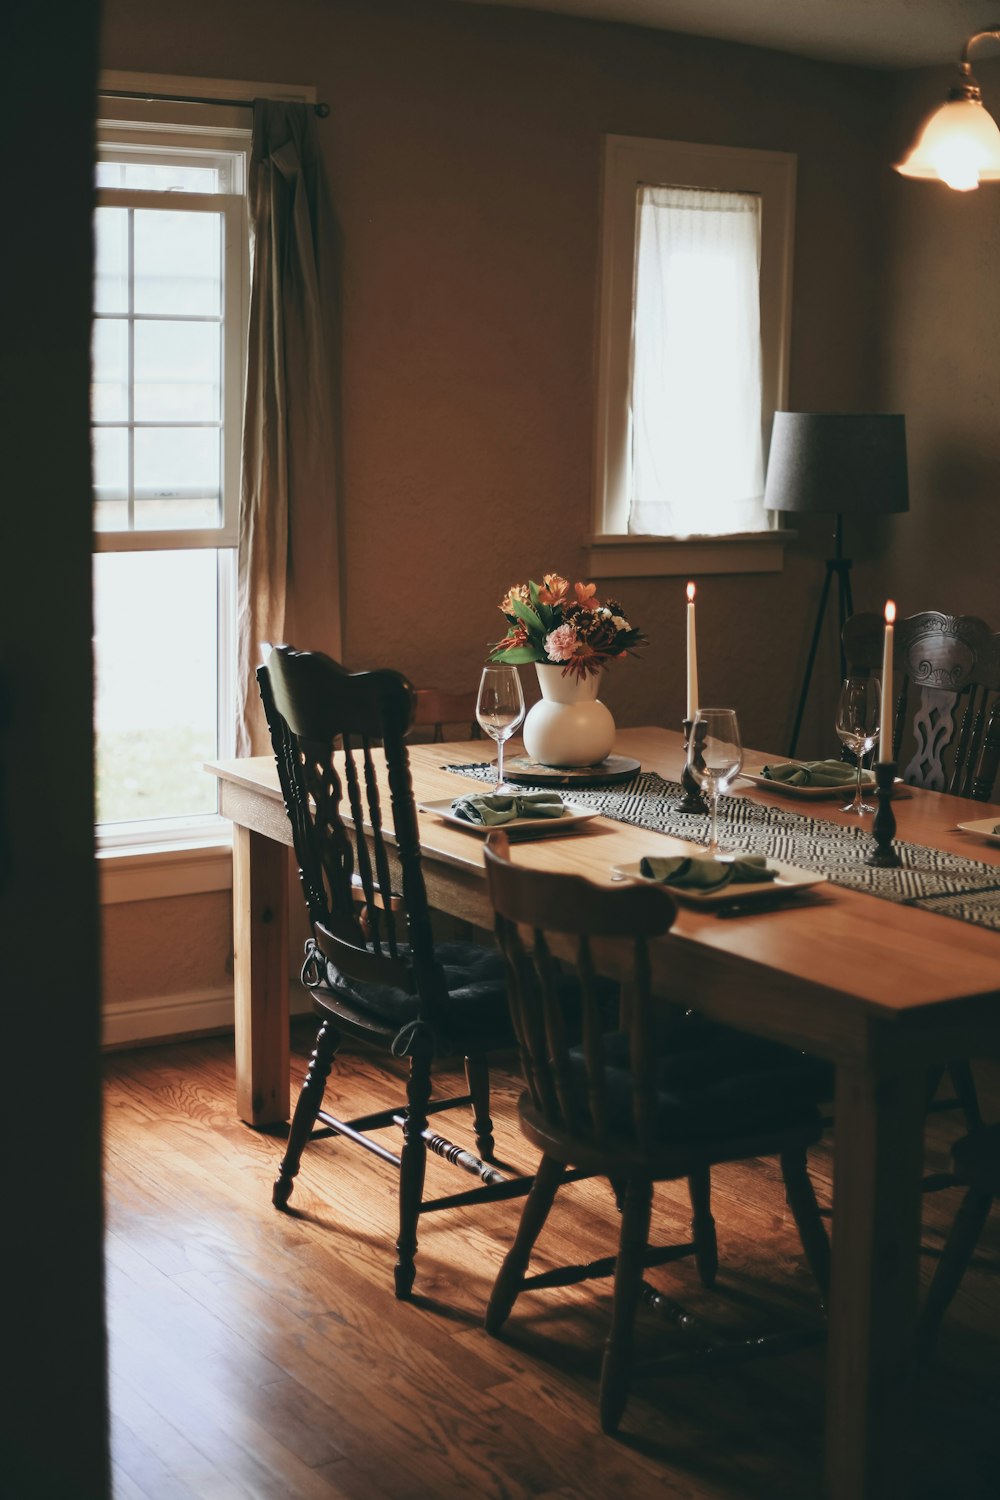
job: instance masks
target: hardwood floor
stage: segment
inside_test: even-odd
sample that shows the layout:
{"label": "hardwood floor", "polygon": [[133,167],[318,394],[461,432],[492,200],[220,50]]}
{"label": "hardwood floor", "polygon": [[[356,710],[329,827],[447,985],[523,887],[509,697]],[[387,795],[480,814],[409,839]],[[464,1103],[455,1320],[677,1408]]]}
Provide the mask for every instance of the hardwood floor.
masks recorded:
{"label": "hardwood floor", "polygon": [[[107,1263],[115,1500],[459,1500],[597,1500],[660,1496],[683,1500],[818,1500],[823,1383],[823,1346],[727,1368],[639,1378],[617,1441],[600,1436],[595,1389],[610,1303],[609,1281],[523,1296],[500,1341],[485,1335],[481,1318],[494,1276],[517,1223],[520,1201],[422,1218],[415,1302],[398,1304],[392,1290],[396,1174],[355,1148],[325,1141],[308,1150],[287,1216],[269,1204],[281,1140],[234,1119],[232,1041],[222,1037],[109,1055],[106,1060]],[[925,1500],[994,1500],[1000,1489],[1000,1213],[998,1206],[919,1386]],[[712,1174],[722,1268],[714,1293],[701,1289],[691,1259],[650,1274],[651,1279],[717,1336],[792,1327],[815,1318],[816,1301],[774,1163],[762,1161]],[[564,1188],[539,1246],[538,1266],[610,1254],[618,1217],[607,1183],[587,1182]],[[384,1099],[383,1066],[356,1054],[342,1062],[334,1084],[355,1114]],[[514,1121],[517,1078],[501,1070],[494,1091],[499,1157],[523,1170],[532,1165]],[[654,1218],[661,1243],[687,1238],[688,1203],[684,1184],[658,1186]],[[928,1276],[959,1199],[956,1191],[925,1198],[924,1269]],[[692,1336],[647,1308],[639,1317],[643,1349],[689,1348]],[[927,1166],[942,1170],[960,1121],[951,1113],[930,1117]],[[986,1117],[1000,1118],[1000,1068],[976,1068]],[[297,1089],[313,1035],[312,1021],[293,1027],[293,1090]],[[810,1162],[820,1201],[829,1205],[831,1155],[825,1142]],[[432,1159],[430,1181],[462,1186],[453,1170]],[[441,1075],[441,1091],[460,1091],[458,1073]]]}

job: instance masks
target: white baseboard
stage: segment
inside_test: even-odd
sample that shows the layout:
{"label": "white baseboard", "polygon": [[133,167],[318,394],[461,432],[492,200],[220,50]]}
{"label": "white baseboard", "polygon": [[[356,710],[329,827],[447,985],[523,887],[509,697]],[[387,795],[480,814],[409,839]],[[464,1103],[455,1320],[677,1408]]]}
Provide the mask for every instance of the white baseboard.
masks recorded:
{"label": "white baseboard", "polygon": [[[234,1022],[234,991],[230,986],[106,1003],[103,1008],[102,1043],[106,1048],[215,1031],[232,1029]],[[290,1009],[292,1014],[308,1013],[311,1008],[308,994],[299,986],[290,986]]]}

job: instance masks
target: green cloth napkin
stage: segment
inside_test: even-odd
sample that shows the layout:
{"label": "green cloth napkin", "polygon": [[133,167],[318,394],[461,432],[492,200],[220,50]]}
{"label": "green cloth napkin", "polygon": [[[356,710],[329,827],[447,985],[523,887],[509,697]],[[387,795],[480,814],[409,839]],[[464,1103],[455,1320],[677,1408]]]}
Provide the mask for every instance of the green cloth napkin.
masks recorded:
{"label": "green cloth napkin", "polygon": [[566,815],[567,809],[558,793],[545,791],[534,793],[469,795],[455,799],[452,803],[452,812],[458,817],[482,826],[496,826],[512,822],[522,818],[558,818]]}
{"label": "green cloth napkin", "polygon": [[766,857],[748,855],[728,861],[720,861],[707,856],[643,858],[640,863],[640,874],[668,886],[709,891],[720,889],[729,884],[755,883],[775,880],[775,872],[766,868]]}
{"label": "green cloth napkin", "polygon": [[[833,787],[854,785],[857,779],[857,769],[839,760],[821,760],[802,763],[791,762],[762,767],[762,777],[793,786],[808,787]],[[862,785],[872,785],[875,779],[870,771],[862,771],[861,779]]]}

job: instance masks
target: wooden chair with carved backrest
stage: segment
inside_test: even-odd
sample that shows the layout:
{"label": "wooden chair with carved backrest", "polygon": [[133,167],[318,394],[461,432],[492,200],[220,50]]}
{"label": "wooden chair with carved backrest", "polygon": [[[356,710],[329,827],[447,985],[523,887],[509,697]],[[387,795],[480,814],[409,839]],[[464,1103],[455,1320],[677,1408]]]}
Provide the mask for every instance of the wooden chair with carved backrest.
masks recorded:
{"label": "wooden chair with carved backrest", "polygon": [[[925,612],[897,621],[894,637],[894,665],[899,686],[893,716],[893,753],[905,783],[987,801],[991,798],[1000,762],[1000,638],[978,617]],[[843,643],[849,672],[879,671],[882,659],[883,619],[878,614],[855,614],[844,624]]]}
{"label": "wooden chair with carved backrest", "polygon": [[433,688],[417,688],[413,724],[414,728],[428,728],[432,730],[431,743],[440,743],[445,741],[445,726],[455,726],[463,731],[462,738],[481,739],[481,730],[476,716],[477,692],[452,693]]}
{"label": "wooden chair with carved backrest", "polygon": [[[893,710],[893,757],[899,763],[903,781],[911,785],[986,801],[991,799],[1000,763],[1000,637],[979,617],[922,612],[897,621],[894,636],[894,674],[899,687]],[[849,672],[879,672],[882,666],[883,617],[869,612],[851,616],[844,625],[843,642]],[[981,1119],[971,1068],[966,1060],[955,1060],[947,1068],[970,1130],[979,1127]],[[943,1069],[931,1075],[930,1094],[935,1093]],[[955,1101],[938,1101],[936,1108],[954,1107]]]}
{"label": "wooden chair with carved backrest", "polygon": [[1000,1194],[1000,1122],[977,1128],[954,1143],[951,1148],[952,1171],[944,1176],[939,1185],[943,1187],[961,1186],[966,1189],[927,1293],[920,1323],[921,1342],[926,1348],[932,1344],[946,1310],[951,1302],[970,1263],[994,1201]]}
{"label": "wooden chair with carved backrest", "polygon": [[[612,1324],[600,1374],[600,1424],[605,1431],[617,1430],[627,1398],[635,1317],[645,1268],[693,1254],[703,1283],[712,1285],[717,1267],[715,1228],[710,1205],[710,1170],[716,1164],[774,1154],[780,1157],[788,1199],[814,1272],[825,1293],[829,1262],[828,1243],[806,1168],[806,1149],[820,1138],[823,1123],[811,1099],[813,1088],[785,1047],[718,1029],[709,1045],[693,1042],[682,1007],[672,1007],[651,996],[649,942],[670,930],[676,912],[673,898],[663,889],[648,885],[598,886],[580,877],[552,875],[511,864],[506,835],[494,830],[484,853],[498,939],[507,961],[512,1014],[527,1088],[518,1105],[522,1131],[543,1154],[517,1235],[496,1280],[485,1320],[488,1331],[498,1333],[522,1290],[563,1285],[614,1274]],[[570,1164],[588,1175],[608,1176],[620,1200],[622,1219],[617,1257],[527,1276],[531,1253]],[[632,957],[626,1030],[608,1033],[602,1021],[592,946],[603,938],[629,943]],[[687,1177],[693,1210],[692,1243],[658,1248],[649,1245],[653,1183]],[[569,1028],[554,952],[572,955],[582,999],[581,1032]],[[750,1341],[739,1353],[766,1352],[767,1339]]]}
{"label": "wooden chair with carved backrest", "polygon": [[[305,1146],[314,1133],[357,1143],[399,1170],[399,1232],[395,1272],[396,1296],[406,1299],[413,1287],[418,1215],[450,1204],[451,1199],[423,1200],[426,1154],[429,1149],[480,1179],[481,1187],[457,1195],[464,1203],[527,1192],[530,1181],[506,1179],[487,1163],[493,1156],[487,1052],[512,1043],[503,962],[497,951],[466,943],[434,943],[422,873],[416,815],[404,738],[414,711],[414,691],[405,678],[390,670],[350,673],[328,657],[278,645],[257,675],[292,831],[311,928],[302,975],[321,1021],[316,1048],[299,1097],[272,1198],[277,1208],[286,1208]],[[344,1121],[322,1108],[327,1080],[343,1035],[410,1058],[406,1097],[368,1116]],[[445,1109],[471,1105],[478,1155],[452,1144],[429,1127],[428,1118]],[[441,1055],[465,1056],[468,1095],[431,1101],[431,1064]],[[395,861],[383,832],[383,791],[376,768],[379,746],[384,753]],[[402,1128],[403,1146],[399,1156],[371,1134],[395,1125]],[[405,932],[398,930],[401,909],[405,914]]]}

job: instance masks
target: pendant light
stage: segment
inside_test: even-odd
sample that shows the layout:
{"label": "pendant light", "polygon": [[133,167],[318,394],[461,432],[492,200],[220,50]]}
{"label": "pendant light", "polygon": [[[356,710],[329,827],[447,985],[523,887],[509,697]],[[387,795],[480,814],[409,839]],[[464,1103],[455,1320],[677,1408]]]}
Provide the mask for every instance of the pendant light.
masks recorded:
{"label": "pendant light", "polygon": [[1000,128],[982,103],[981,90],[972,73],[969,55],[972,46],[984,38],[1000,39],[1000,24],[974,34],[965,44],[959,64],[962,80],[949,91],[947,101],[930,116],[906,158],[894,168],[904,176],[942,181],[955,190],[967,191],[977,188],[980,182],[1000,181]]}

